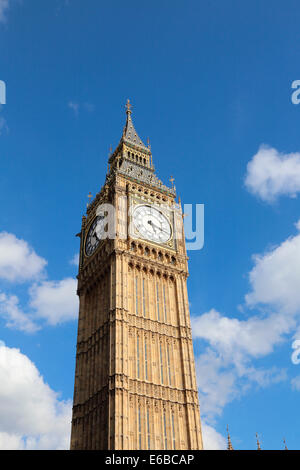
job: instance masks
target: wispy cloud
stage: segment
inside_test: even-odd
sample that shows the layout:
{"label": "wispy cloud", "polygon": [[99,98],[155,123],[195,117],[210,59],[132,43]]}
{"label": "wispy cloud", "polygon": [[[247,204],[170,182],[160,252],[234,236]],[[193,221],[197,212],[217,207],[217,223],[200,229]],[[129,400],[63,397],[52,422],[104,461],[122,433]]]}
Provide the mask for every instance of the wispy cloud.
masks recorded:
{"label": "wispy cloud", "polygon": [[95,107],[95,105],[89,102],[85,102],[81,103],[74,101],[69,101],[68,106],[72,111],[75,116],[78,117],[81,110],[85,111],[86,112],[91,113],[94,111]]}
{"label": "wispy cloud", "polygon": [[8,128],[6,119],[2,116],[0,114],[0,136],[5,132],[7,133],[8,132]]}
{"label": "wispy cloud", "polygon": [[94,111],[95,107],[95,105],[91,103],[87,102],[85,102],[84,104],[83,102],[83,107],[86,111],[91,113],[92,112]]}
{"label": "wispy cloud", "polygon": [[0,0],[0,23],[5,23],[7,20],[7,11],[9,7],[10,2],[8,1],[10,0]]}
{"label": "wispy cloud", "polygon": [[70,264],[74,266],[78,267],[79,263],[79,253],[76,253],[70,261]]}
{"label": "wispy cloud", "polygon": [[73,112],[76,117],[78,117],[79,113],[79,109],[80,107],[79,103],[72,101],[71,100],[68,104],[68,106]]}
{"label": "wispy cloud", "polygon": [[[0,114],[0,137],[3,133],[8,133],[9,130],[6,119]],[[4,107],[1,103],[0,105],[0,113],[1,113],[4,108]]]}
{"label": "wispy cloud", "polygon": [[9,295],[0,292],[0,316],[5,319],[7,328],[15,329],[27,333],[34,333],[40,329],[40,328],[35,322],[31,315],[23,312],[19,304],[19,300],[17,296],[13,295]]}
{"label": "wispy cloud", "polygon": [[291,380],[292,389],[296,391],[300,391],[300,375],[299,375],[295,377]]}
{"label": "wispy cloud", "polygon": [[60,13],[64,7],[68,7],[70,4],[70,0],[57,0],[58,2],[56,7],[55,12],[56,15],[60,14]]}

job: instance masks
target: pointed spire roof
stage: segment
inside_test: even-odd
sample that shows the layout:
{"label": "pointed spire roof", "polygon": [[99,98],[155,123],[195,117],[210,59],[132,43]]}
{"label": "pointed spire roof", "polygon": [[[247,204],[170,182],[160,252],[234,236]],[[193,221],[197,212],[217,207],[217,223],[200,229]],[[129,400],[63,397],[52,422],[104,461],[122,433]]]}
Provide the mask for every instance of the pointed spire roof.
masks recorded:
{"label": "pointed spire roof", "polygon": [[228,424],[227,426],[227,437],[228,441],[227,450],[234,450],[233,446],[232,445],[230,436],[229,431]]}
{"label": "pointed spire roof", "polygon": [[144,150],[147,150],[149,153],[149,148],[144,144],[138,135],[134,127],[133,122],[131,116],[132,113],[131,108],[132,106],[129,99],[128,98],[126,105],[126,109],[127,119],[125,127],[124,127],[122,139],[125,143],[128,143],[135,146],[140,147]]}

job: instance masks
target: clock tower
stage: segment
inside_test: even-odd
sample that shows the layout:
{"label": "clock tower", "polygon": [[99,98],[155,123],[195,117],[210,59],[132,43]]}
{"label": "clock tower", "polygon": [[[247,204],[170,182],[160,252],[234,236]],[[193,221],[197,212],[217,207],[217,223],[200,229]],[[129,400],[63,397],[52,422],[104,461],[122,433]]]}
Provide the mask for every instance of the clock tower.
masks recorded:
{"label": "clock tower", "polygon": [[175,186],[166,187],[155,174],[150,146],[144,144],[137,134],[131,118],[131,106],[128,99],[126,109],[127,119],[120,142],[114,152],[110,155],[105,184],[88,207],[86,215],[82,219],[78,291],[80,302],[79,313],[71,443],[71,450],[176,450],[203,449],[187,288],[188,269],[180,204],[176,203]]}

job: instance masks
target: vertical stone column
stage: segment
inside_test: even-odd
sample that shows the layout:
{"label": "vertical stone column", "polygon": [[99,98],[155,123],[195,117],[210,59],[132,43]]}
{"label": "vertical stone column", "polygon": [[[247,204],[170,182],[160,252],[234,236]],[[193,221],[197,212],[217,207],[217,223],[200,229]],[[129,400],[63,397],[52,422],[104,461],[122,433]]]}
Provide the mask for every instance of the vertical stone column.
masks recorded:
{"label": "vertical stone column", "polygon": [[128,449],[129,444],[128,425],[128,344],[129,340],[128,329],[128,309],[127,298],[128,276],[128,264],[123,254],[117,253],[115,259],[114,281],[112,281],[112,288],[114,289],[115,305],[112,311],[113,319],[111,323],[111,331],[114,336],[114,340],[111,344],[112,348],[111,355],[111,363],[115,365],[111,372],[111,376],[114,376],[114,390],[111,390],[110,399],[114,401],[114,448],[119,450]]}
{"label": "vertical stone column", "polygon": [[175,441],[176,449],[177,449],[181,450],[182,448],[181,444],[182,436],[182,430],[180,425],[179,412],[179,408],[178,404],[175,405],[174,414],[174,419],[175,437]]}
{"label": "vertical stone column", "polygon": [[[187,433],[186,437],[187,441],[187,448],[193,449],[197,449],[200,441],[202,441],[200,426],[200,415],[199,418],[199,425],[196,425],[194,409],[194,405],[198,405],[198,398],[195,404],[194,401],[194,397],[197,396],[197,390],[194,363],[194,359],[192,341],[189,335],[190,328],[189,311],[187,298],[186,285],[185,287],[186,280],[180,276],[176,276],[176,290],[179,310],[180,328],[180,346],[182,362],[182,368],[184,380],[183,386],[185,390],[186,402],[185,407],[187,424],[186,425]],[[196,432],[195,429],[200,430],[200,437],[196,436]]]}

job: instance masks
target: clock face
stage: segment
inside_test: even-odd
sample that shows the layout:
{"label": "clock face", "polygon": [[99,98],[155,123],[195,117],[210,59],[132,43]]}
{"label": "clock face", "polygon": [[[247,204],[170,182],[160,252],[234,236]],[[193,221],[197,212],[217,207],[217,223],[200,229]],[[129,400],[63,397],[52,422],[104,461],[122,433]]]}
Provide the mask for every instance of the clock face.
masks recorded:
{"label": "clock face", "polygon": [[143,238],[158,243],[166,243],[171,237],[172,231],[171,226],[167,218],[161,211],[154,207],[150,205],[139,205],[135,210],[133,216],[133,222],[136,228]]}
{"label": "clock face", "polygon": [[91,256],[94,252],[98,246],[103,236],[104,230],[104,216],[99,216],[95,218],[90,227],[88,234],[86,238],[85,249],[85,253],[87,256]]}

